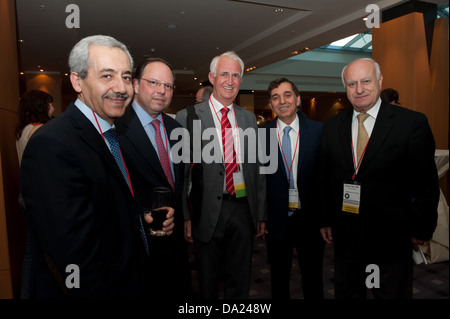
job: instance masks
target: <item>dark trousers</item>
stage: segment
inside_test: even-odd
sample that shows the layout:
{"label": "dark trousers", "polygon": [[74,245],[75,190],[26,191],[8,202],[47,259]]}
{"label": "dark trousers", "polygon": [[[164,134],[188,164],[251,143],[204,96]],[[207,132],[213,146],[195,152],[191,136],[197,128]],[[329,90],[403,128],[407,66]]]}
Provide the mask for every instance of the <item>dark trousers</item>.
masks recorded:
{"label": "dark trousers", "polygon": [[[335,252],[334,256],[335,262],[335,299],[366,299],[368,290],[366,282],[369,281],[370,289],[375,299],[412,299],[413,264],[412,258],[410,259],[380,262],[372,262],[367,259],[353,256],[349,254]],[[379,288],[371,287],[375,281],[374,278],[379,272]],[[379,271],[374,271],[372,267],[367,270],[367,265],[376,265]]]}
{"label": "dark trousers", "polygon": [[194,240],[194,245],[199,276],[200,290],[202,298],[211,299],[215,299],[219,298],[219,283],[224,280],[225,288],[224,299],[247,299],[249,295],[250,280],[251,272],[251,263],[254,238],[254,229],[250,210],[248,206],[247,197],[239,199],[223,200],[219,219],[211,240],[206,243],[198,240]]}
{"label": "dark trousers", "polygon": [[324,299],[323,286],[323,265],[324,243],[318,228],[313,226],[312,222],[300,211],[289,217],[288,224],[284,238],[280,241],[275,241],[269,232],[266,237],[269,262],[271,267],[271,287],[272,299],[290,299],[290,281],[293,258],[293,250],[296,249],[298,256],[298,262],[301,273],[301,282],[305,299]]}

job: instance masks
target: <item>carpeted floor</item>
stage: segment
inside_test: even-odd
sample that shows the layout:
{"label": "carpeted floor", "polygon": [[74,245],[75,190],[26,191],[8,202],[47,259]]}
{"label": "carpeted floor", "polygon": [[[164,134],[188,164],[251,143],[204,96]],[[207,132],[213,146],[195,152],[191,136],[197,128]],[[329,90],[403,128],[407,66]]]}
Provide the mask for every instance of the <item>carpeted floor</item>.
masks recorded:
{"label": "carpeted floor", "polygon": [[[414,268],[413,299],[449,299],[449,261],[439,263],[415,265]],[[271,299],[270,290],[270,267],[267,261],[266,247],[265,241],[257,239],[255,242],[253,258],[253,266],[250,293],[250,299]],[[333,251],[331,246],[326,245],[324,257],[324,267],[323,271],[324,279],[324,290],[326,299],[334,299],[334,294]],[[291,299],[303,299],[303,294],[300,281],[301,277],[299,269],[295,255],[291,275]],[[197,273],[193,268],[192,275],[194,295],[198,296]],[[369,299],[372,294],[368,293]]]}

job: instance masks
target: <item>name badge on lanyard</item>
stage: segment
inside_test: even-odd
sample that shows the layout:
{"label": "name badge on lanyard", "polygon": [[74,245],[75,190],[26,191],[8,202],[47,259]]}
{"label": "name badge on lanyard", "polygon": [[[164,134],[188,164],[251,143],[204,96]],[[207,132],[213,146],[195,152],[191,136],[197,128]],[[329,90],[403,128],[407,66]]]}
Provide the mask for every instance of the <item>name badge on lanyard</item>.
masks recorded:
{"label": "name badge on lanyard", "polygon": [[289,189],[289,199],[288,206],[289,210],[291,210],[300,209],[301,207],[299,203],[299,199],[298,190],[296,189]]}
{"label": "name badge on lanyard", "polygon": [[239,198],[247,196],[246,195],[245,181],[244,180],[243,172],[240,168],[238,171],[233,173],[233,179],[235,192],[236,198]]}
{"label": "name badge on lanyard", "polygon": [[361,191],[361,184],[354,182],[350,183],[344,183],[343,194],[343,200],[342,211],[349,213],[355,214],[359,214],[360,203]]}

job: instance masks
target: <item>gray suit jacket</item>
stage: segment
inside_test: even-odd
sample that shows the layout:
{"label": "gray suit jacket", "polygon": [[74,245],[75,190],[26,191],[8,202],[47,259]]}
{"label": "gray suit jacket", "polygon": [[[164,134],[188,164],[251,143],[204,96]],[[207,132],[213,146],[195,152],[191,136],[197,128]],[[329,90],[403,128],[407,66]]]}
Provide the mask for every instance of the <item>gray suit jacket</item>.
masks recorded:
{"label": "gray suit jacket", "polygon": [[[214,153],[213,145],[219,147],[218,142],[221,137],[215,134],[208,140],[201,140],[202,150],[206,147],[211,150],[211,155],[219,159],[207,164],[202,155],[203,177],[203,195],[201,208],[202,212],[198,223],[192,226],[193,235],[199,240],[207,243],[211,238],[219,218],[221,208],[225,174],[225,169],[222,157],[222,151],[219,155]],[[242,136],[240,150],[244,152],[245,160],[242,164],[248,202],[252,216],[255,232],[257,221],[265,221],[267,218],[266,201],[266,187],[265,176],[259,173],[260,164],[258,157],[257,143],[252,143],[246,136],[242,142]],[[246,129],[251,128],[255,130],[255,137],[258,129],[254,114],[234,104],[237,123],[238,127],[245,131]],[[195,105],[195,110],[201,122],[201,132],[208,128],[215,128],[213,117],[209,106],[209,102],[206,101]],[[176,120],[185,128],[187,128],[187,111],[184,109],[177,113]],[[186,219],[189,219],[189,213],[187,205],[186,191],[183,192],[184,214]],[[249,148],[256,156],[256,160],[251,163],[248,159]],[[188,174],[189,165],[186,165],[186,181]]]}

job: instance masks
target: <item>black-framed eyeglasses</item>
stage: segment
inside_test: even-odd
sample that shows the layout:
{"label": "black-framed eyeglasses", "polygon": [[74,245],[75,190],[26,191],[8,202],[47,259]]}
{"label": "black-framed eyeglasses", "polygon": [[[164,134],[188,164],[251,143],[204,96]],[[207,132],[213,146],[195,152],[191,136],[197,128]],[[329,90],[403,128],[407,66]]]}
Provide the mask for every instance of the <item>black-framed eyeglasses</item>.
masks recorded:
{"label": "black-framed eyeglasses", "polygon": [[175,90],[175,86],[173,84],[160,82],[160,81],[152,79],[148,79],[142,78],[140,79],[147,81],[152,87],[157,88],[161,86],[162,83],[167,91],[173,91]]}

